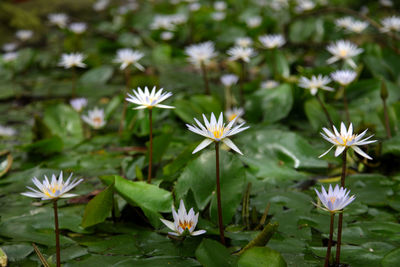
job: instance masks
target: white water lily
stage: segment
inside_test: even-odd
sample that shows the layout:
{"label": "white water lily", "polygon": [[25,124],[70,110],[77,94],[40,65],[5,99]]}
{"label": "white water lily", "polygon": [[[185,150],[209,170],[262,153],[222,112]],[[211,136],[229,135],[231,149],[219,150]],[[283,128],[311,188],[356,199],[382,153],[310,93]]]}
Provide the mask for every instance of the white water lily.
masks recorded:
{"label": "white water lily", "polygon": [[240,107],[232,107],[234,108],[225,111],[225,118],[229,121],[237,120],[235,121],[238,123],[242,123],[246,121],[242,118],[245,113],[244,108]]}
{"label": "white water lily", "polygon": [[223,11],[226,10],[227,6],[227,3],[224,1],[218,1],[214,2],[214,6],[213,4],[215,10],[219,11]]}
{"label": "white water lily", "polygon": [[191,45],[185,48],[185,53],[188,57],[189,62],[194,65],[194,66],[199,67],[203,64],[206,66],[210,63],[211,59],[215,57],[217,54],[215,50],[214,43],[211,41],[207,41],[207,42],[196,44]]}
{"label": "white water lily", "polygon": [[357,76],[357,74],[355,71],[349,70],[338,70],[330,74],[332,79],[338,83],[343,86],[346,86],[353,82]]}
{"label": "white water lily", "polygon": [[226,14],[225,12],[217,11],[212,13],[211,14],[211,18],[215,21],[221,21],[225,19],[226,18]]}
{"label": "white water lily", "polygon": [[261,88],[268,89],[270,89],[278,87],[281,84],[277,81],[273,80],[268,80],[261,83]]}
{"label": "white water lily", "polygon": [[60,61],[58,65],[63,67],[67,69],[69,68],[76,67],[85,68],[86,66],[86,65],[83,61],[85,57],[82,53],[70,53],[68,54],[62,54],[61,60]]}
{"label": "white water lily", "polygon": [[235,39],[235,45],[238,46],[243,47],[247,47],[251,46],[253,42],[251,38],[247,37],[239,37]]}
{"label": "white water lily", "polygon": [[349,196],[350,190],[348,190],[342,187],[340,187],[337,184],[333,190],[331,185],[329,185],[329,188],[327,193],[325,189],[322,185],[321,188],[321,192],[319,192],[315,188],[315,192],[316,192],[319,199],[323,205],[325,207],[323,207],[316,205],[317,206],[323,209],[332,213],[334,213],[338,212],[342,210],[351,203],[355,200],[355,195]]}
{"label": "white water lily", "polygon": [[75,194],[67,193],[83,181],[83,179],[78,179],[76,178],[71,181],[72,173],[69,177],[64,183],[63,178],[63,173],[61,172],[58,178],[53,174],[50,182],[47,176],[44,176],[45,178],[42,183],[35,177],[31,181],[36,185],[37,189],[27,186],[30,191],[22,193],[22,195],[34,198],[41,198],[41,200],[46,200],[62,198],[68,198],[78,196]]}
{"label": "white water lily", "polygon": [[295,8],[295,11],[298,13],[302,13],[302,12],[311,10],[315,8],[316,7],[316,3],[310,0],[297,0],[297,4]]}
{"label": "white water lily", "polygon": [[95,129],[99,129],[106,125],[104,110],[96,107],[92,110],[89,110],[87,116],[85,115],[82,116],[82,119],[88,124]]}
{"label": "white water lily", "polygon": [[364,49],[358,48],[358,46],[354,44],[349,41],[344,40],[340,40],[330,45],[326,48],[333,56],[327,60],[327,64],[331,64],[340,60],[344,60],[347,63],[353,68],[356,68],[356,64],[352,58],[362,53]]}
{"label": "white water lily", "polygon": [[343,17],[335,20],[335,22],[336,26],[340,28],[347,29],[350,27],[354,20],[352,17],[348,16],[344,17]]}
{"label": "white water lily", "polygon": [[77,22],[75,23],[71,23],[69,26],[69,30],[74,33],[76,34],[80,34],[84,33],[87,29],[87,24],[83,22]]}
{"label": "white water lily", "polygon": [[393,6],[393,2],[390,0],[379,0],[379,2],[382,6],[387,7],[391,7]]}
{"label": "white water lily", "polygon": [[70,104],[75,111],[80,112],[87,106],[88,102],[86,98],[75,98],[70,100]]}
{"label": "white water lily", "polygon": [[22,41],[26,41],[32,38],[33,34],[33,31],[31,30],[18,30],[16,33],[16,37]]}
{"label": "white water lily", "polygon": [[122,70],[129,66],[130,65],[132,65],[139,69],[139,70],[144,71],[145,69],[140,63],[139,65],[139,60],[145,55],[141,52],[137,51],[127,48],[123,48],[125,49],[120,49],[117,51],[117,55],[114,61],[115,63],[119,63],[121,64],[120,69]]}
{"label": "white water lily", "polygon": [[249,47],[244,47],[237,46],[230,48],[227,52],[227,53],[230,57],[229,59],[233,61],[236,60],[242,60],[245,62],[250,62],[250,58],[254,56],[255,56],[255,52],[253,48]]}
{"label": "white water lily", "polygon": [[52,24],[58,26],[60,28],[65,28],[67,24],[68,20],[68,16],[66,14],[62,13],[52,13],[54,14],[49,14],[48,17],[50,24]]}
{"label": "white water lily", "polygon": [[237,117],[231,121],[225,127],[225,123],[223,121],[223,114],[221,111],[218,121],[212,112],[210,122],[203,113],[204,127],[195,117],[194,119],[197,125],[192,125],[186,124],[189,130],[193,132],[202,136],[206,137],[195,149],[192,153],[195,153],[203,149],[209,145],[214,142],[222,142],[229,147],[238,153],[243,155],[239,149],[228,137],[232,136],[245,130],[249,128],[249,126],[243,127],[244,123],[240,123],[239,125],[235,126],[233,125],[236,123]]}
{"label": "white water lily", "polygon": [[17,132],[16,131],[15,129],[11,127],[5,126],[0,125],[0,136],[5,137],[10,137],[15,136]]}
{"label": "white water lily", "polygon": [[230,87],[234,85],[238,82],[239,78],[237,75],[231,74],[226,74],[222,76],[221,77],[220,79],[222,84],[226,87]]}
{"label": "white water lily", "polygon": [[381,32],[385,33],[393,31],[394,32],[400,32],[400,17],[398,16],[390,16],[392,17],[387,17],[381,20],[381,24],[383,25],[381,29]]}
{"label": "white water lily", "polygon": [[267,49],[271,49],[278,48],[282,46],[286,43],[285,38],[280,34],[271,34],[269,35],[263,35],[258,38],[263,47]]}
{"label": "white water lily", "polygon": [[194,231],[198,221],[199,213],[195,214],[192,207],[187,214],[185,206],[184,204],[182,199],[177,213],[172,205],[172,211],[174,222],[169,221],[164,219],[160,219],[167,227],[173,231],[167,233],[174,236],[181,236],[187,233],[192,236],[202,235],[207,232],[204,230],[200,230]]}
{"label": "white water lily", "polygon": [[350,26],[346,29],[348,30],[355,33],[360,33],[362,32],[368,27],[369,23],[367,22],[355,20],[349,25]]}
{"label": "white water lily", "polygon": [[330,83],[331,82],[330,78],[326,76],[320,75],[316,76],[314,75],[309,79],[305,77],[301,77],[298,85],[303,88],[308,89],[309,89],[312,95],[316,95],[318,91],[318,89],[322,89],[328,91],[334,91],[334,89],[326,85]]}
{"label": "white water lily", "polygon": [[19,52],[7,52],[2,55],[2,60],[6,63],[11,62],[17,59],[19,54],[17,53]]}
{"label": "white water lily", "polygon": [[170,31],[164,31],[160,34],[160,38],[165,41],[171,40],[174,37],[174,33]]}
{"label": "white water lily", "polygon": [[96,11],[102,11],[106,9],[110,3],[110,0],[100,0],[96,1],[93,5],[93,9]]}
{"label": "white water lily", "polygon": [[367,130],[364,131],[360,134],[353,134],[353,127],[352,122],[347,130],[344,122],[341,123],[340,134],[337,130],[335,126],[333,126],[334,133],[326,128],[322,128],[325,134],[321,132],[322,137],[333,145],[325,152],[318,157],[320,158],[326,155],[332,148],[336,147],[335,157],[339,156],[342,152],[351,147],[355,152],[364,157],[371,160],[373,159],[357,146],[365,145],[376,142],[378,140],[369,140],[373,135],[366,138],[362,139],[366,134]]}
{"label": "white water lily", "polygon": [[250,28],[255,28],[261,25],[262,21],[262,17],[258,16],[255,16],[248,18],[246,21],[247,26]]}
{"label": "white water lily", "polygon": [[139,105],[139,106],[134,109],[151,109],[154,107],[170,109],[172,109],[176,107],[160,104],[160,103],[170,97],[173,94],[170,92],[163,92],[163,88],[159,89],[156,93],[156,86],[154,86],[151,92],[149,90],[147,86],[146,86],[143,92],[139,86],[137,90],[133,90],[134,96],[128,93],[129,98],[126,98],[126,100],[132,103]]}
{"label": "white water lily", "polygon": [[16,50],[17,46],[18,47],[17,43],[11,42],[13,43],[7,43],[2,46],[2,49],[6,52],[11,52],[15,50]]}

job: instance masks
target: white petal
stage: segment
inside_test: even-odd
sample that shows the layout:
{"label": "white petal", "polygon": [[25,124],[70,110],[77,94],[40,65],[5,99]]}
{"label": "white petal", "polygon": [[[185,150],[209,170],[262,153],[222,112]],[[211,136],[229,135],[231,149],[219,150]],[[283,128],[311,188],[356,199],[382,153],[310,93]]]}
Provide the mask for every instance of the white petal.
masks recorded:
{"label": "white petal", "polygon": [[240,154],[243,155],[243,154],[239,149],[230,139],[226,138],[222,140],[222,142],[235,151]]}
{"label": "white petal", "polygon": [[193,154],[194,154],[203,149],[209,145],[213,142],[213,140],[206,138],[208,139],[204,139],[195,149],[192,153]]}
{"label": "white petal", "polygon": [[160,218],[161,221],[170,229],[174,231],[176,230],[174,223],[170,221],[163,219]]}
{"label": "white petal", "polygon": [[206,230],[198,230],[191,233],[192,236],[196,236],[206,233]]}
{"label": "white petal", "polygon": [[335,157],[339,156],[345,149],[347,147],[343,146],[338,146],[336,149],[335,153]]}

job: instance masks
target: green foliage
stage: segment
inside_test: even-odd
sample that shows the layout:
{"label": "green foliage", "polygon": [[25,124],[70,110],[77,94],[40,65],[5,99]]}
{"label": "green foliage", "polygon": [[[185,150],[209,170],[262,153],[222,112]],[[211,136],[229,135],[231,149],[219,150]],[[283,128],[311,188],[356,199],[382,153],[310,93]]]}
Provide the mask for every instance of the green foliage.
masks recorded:
{"label": "green foliage", "polygon": [[110,214],[113,207],[114,199],[114,185],[112,184],[106,188],[92,199],[87,205],[85,209],[85,212],[82,219],[82,227],[86,228],[95,225],[104,221]]}

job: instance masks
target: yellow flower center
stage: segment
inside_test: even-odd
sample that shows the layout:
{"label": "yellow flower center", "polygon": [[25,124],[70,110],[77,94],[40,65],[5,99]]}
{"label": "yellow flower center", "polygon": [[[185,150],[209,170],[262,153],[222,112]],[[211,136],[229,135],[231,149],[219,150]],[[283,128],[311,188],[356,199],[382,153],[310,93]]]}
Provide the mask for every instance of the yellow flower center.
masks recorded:
{"label": "yellow flower center", "polygon": [[233,114],[229,116],[229,121],[230,121],[234,120],[237,116],[237,114]]}
{"label": "yellow flower center", "polygon": [[334,204],[337,198],[335,197],[330,197],[330,201],[333,205]]}
{"label": "yellow flower center", "polygon": [[347,137],[340,136],[340,138],[342,142],[342,143],[340,142],[336,139],[335,138],[336,143],[343,146],[347,146],[347,142],[348,142],[352,141],[355,137],[355,135],[351,135],[353,136]]}
{"label": "yellow flower center", "polygon": [[102,122],[102,118],[100,117],[95,117],[94,119],[93,117],[93,122],[96,124],[101,124]]}
{"label": "yellow flower center", "polygon": [[343,58],[347,56],[348,52],[347,50],[343,49],[339,51],[340,58],[341,57]]}
{"label": "yellow flower center", "polygon": [[224,128],[219,128],[221,129],[217,129],[213,131],[213,133],[214,137],[218,139],[221,138],[224,132]]}
{"label": "yellow flower center", "polygon": [[62,186],[61,186],[55,185],[57,186],[51,187],[49,188],[44,191],[44,194],[49,197],[51,198],[55,196],[53,195],[57,192],[55,191],[61,190]]}
{"label": "yellow flower center", "polygon": [[193,222],[191,221],[179,221],[179,225],[183,230],[187,229],[190,230],[193,225]]}

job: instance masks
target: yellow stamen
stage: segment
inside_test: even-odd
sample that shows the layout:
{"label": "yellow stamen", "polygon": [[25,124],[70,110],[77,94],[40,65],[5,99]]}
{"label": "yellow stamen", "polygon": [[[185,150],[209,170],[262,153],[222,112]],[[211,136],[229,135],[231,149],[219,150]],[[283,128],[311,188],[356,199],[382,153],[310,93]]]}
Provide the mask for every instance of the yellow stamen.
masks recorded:
{"label": "yellow stamen", "polygon": [[342,57],[346,57],[348,53],[347,50],[343,50],[345,49],[339,51],[339,55]]}
{"label": "yellow stamen", "polygon": [[229,121],[230,121],[234,120],[237,116],[237,114],[233,114],[229,117]]}
{"label": "yellow stamen", "polygon": [[93,117],[93,122],[96,124],[101,124],[102,122],[102,118],[100,117],[95,117],[94,119]]}
{"label": "yellow stamen", "polygon": [[213,133],[214,137],[217,138],[221,138],[224,132],[224,128],[220,128],[213,131]]}
{"label": "yellow stamen", "polygon": [[193,222],[191,221],[179,221],[179,225],[183,230],[187,229],[190,230],[193,225]]}
{"label": "yellow stamen", "polygon": [[336,197],[330,197],[330,201],[333,205],[335,203],[336,199]]}

